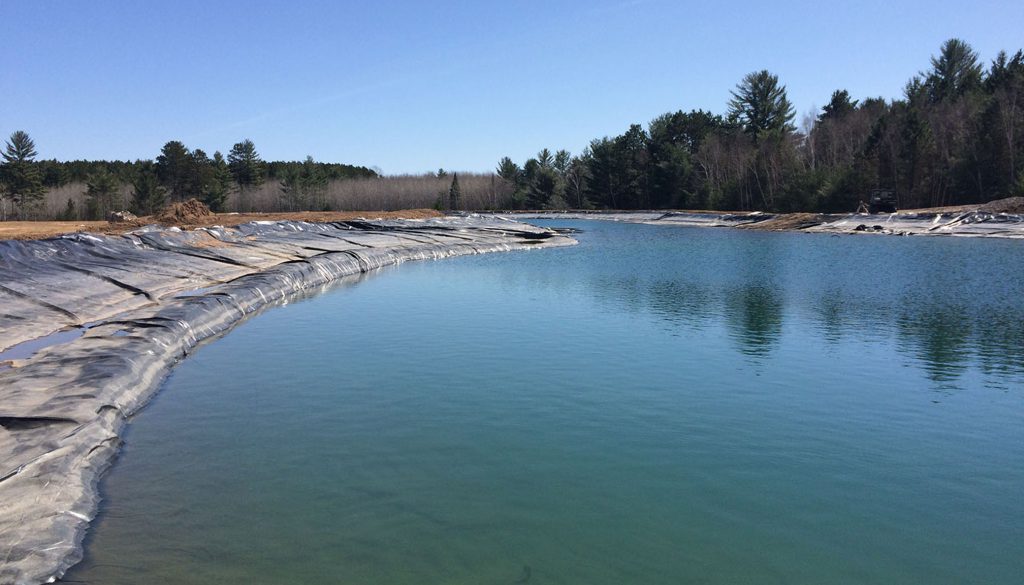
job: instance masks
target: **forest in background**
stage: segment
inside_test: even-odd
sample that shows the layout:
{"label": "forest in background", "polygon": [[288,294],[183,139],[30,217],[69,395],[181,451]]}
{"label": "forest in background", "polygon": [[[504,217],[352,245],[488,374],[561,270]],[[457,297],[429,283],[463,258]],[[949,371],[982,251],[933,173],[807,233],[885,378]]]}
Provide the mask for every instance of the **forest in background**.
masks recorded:
{"label": "forest in background", "polygon": [[854,99],[846,89],[837,89],[822,109],[797,119],[780,78],[766,70],[750,73],[737,84],[724,115],[698,110],[665,113],[644,126],[635,123],[619,136],[594,139],[581,154],[544,149],[521,165],[505,157],[493,173],[432,173],[386,177],[365,167],[314,161],[264,162],[250,139],[234,144],[226,157],[217,151],[212,156],[177,141],[167,142],[153,161],[72,161],[38,160],[35,144],[26,132],[14,131],[0,155],[0,219],[101,219],[110,211],[125,209],[146,216],[169,202],[197,197],[215,211],[385,210],[431,207],[439,209],[692,209],[851,212],[875,187],[896,191],[901,209],[976,203],[1024,193],[1024,52],[1001,53],[986,67],[968,43],[953,38],[943,44],[927,70],[910,78],[900,99]]}
{"label": "forest in background", "polygon": [[663,113],[645,127],[635,124],[619,136],[596,139],[579,155],[545,149],[520,165],[504,157],[496,172],[515,187],[510,207],[541,208],[690,209],[853,212],[873,189],[895,190],[901,209],[977,203],[1024,193],[1024,52],[1000,53],[986,69],[968,43],[953,38],[942,45],[930,68],[910,78],[900,99],[888,101],[881,98],[853,99],[847,89],[836,90],[822,110],[805,115],[797,128],[795,111],[779,78],[768,71],[751,72],[736,86],[725,115],[697,110]]}

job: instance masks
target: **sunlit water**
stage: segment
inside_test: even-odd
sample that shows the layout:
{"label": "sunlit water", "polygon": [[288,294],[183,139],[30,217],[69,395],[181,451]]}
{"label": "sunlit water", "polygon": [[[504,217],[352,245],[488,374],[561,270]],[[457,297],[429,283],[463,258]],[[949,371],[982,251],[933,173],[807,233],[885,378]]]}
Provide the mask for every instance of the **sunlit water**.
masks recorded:
{"label": "sunlit water", "polygon": [[786,234],[577,222],[539,222],[582,228],[579,247],[407,264],[263,314],[200,350],[177,368],[156,399],[133,421],[122,456],[102,485],[102,512],[88,538],[86,559],[66,579],[96,584],[464,583],[468,584],[781,583],[1021,583],[1024,578],[1024,243],[987,240]]}

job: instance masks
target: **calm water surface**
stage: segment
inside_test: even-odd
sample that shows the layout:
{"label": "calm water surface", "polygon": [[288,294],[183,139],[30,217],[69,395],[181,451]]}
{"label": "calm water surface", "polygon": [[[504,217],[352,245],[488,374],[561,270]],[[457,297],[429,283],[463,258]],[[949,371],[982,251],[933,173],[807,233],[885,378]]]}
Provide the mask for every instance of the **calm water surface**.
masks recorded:
{"label": "calm water surface", "polygon": [[1021,583],[1024,578],[1024,242],[942,238],[842,237],[576,222],[538,222],[583,228],[576,248],[489,255],[403,265],[255,318],[183,362],[131,427],[123,454],[102,485],[103,509],[88,538],[86,559],[66,580],[96,584],[320,583],[613,584]]}

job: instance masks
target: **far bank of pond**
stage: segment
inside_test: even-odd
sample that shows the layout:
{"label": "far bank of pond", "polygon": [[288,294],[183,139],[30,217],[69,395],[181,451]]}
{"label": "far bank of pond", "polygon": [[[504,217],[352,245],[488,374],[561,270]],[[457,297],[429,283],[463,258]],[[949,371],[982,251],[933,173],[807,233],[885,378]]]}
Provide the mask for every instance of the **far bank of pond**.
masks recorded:
{"label": "far bank of pond", "polygon": [[1012,197],[981,205],[902,211],[891,213],[783,213],[692,211],[618,211],[614,210],[518,212],[506,213],[502,217],[521,220],[538,219],[589,219],[681,227],[730,227],[760,231],[787,231],[809,233],[980,237],[991,238],[1024,239],[1024,197]]}

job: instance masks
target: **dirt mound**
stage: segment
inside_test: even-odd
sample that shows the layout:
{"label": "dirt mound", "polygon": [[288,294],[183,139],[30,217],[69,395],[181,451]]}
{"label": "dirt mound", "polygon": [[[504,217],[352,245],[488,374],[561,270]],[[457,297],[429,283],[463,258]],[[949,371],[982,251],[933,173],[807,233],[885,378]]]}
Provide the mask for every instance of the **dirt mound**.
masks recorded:
{"label": "dirt mound", "polygon": [[129,223],[137,222],[138,217],[134,214],[126,210],[120,211],[113,211],[108,214],[108,222],[112,224]]}
{"label": "dirt mound", "polygon": [[754,223],[738,225],[737,227],[755,230],[774,231],[780,231],[799,230],[818,225],[826,221],[820,214],[810,213],[788,213],[786,214],[781,214],[766,220]]}
{"label": "dirt mound", "polygon": [[1019,214],[1024,213],[1024,197],[1017,196],[993,201],[979,207],[980,210],[992,213],[998,213]]}
{"label": "dirt mound", "polygon": [[184,202],[179,202],[173,203],[165,207],[155,215],[155,219],[160,222],[170,224],[185,224],[194,223],[213,215],[209,208],[197,199],[190,199]]}

